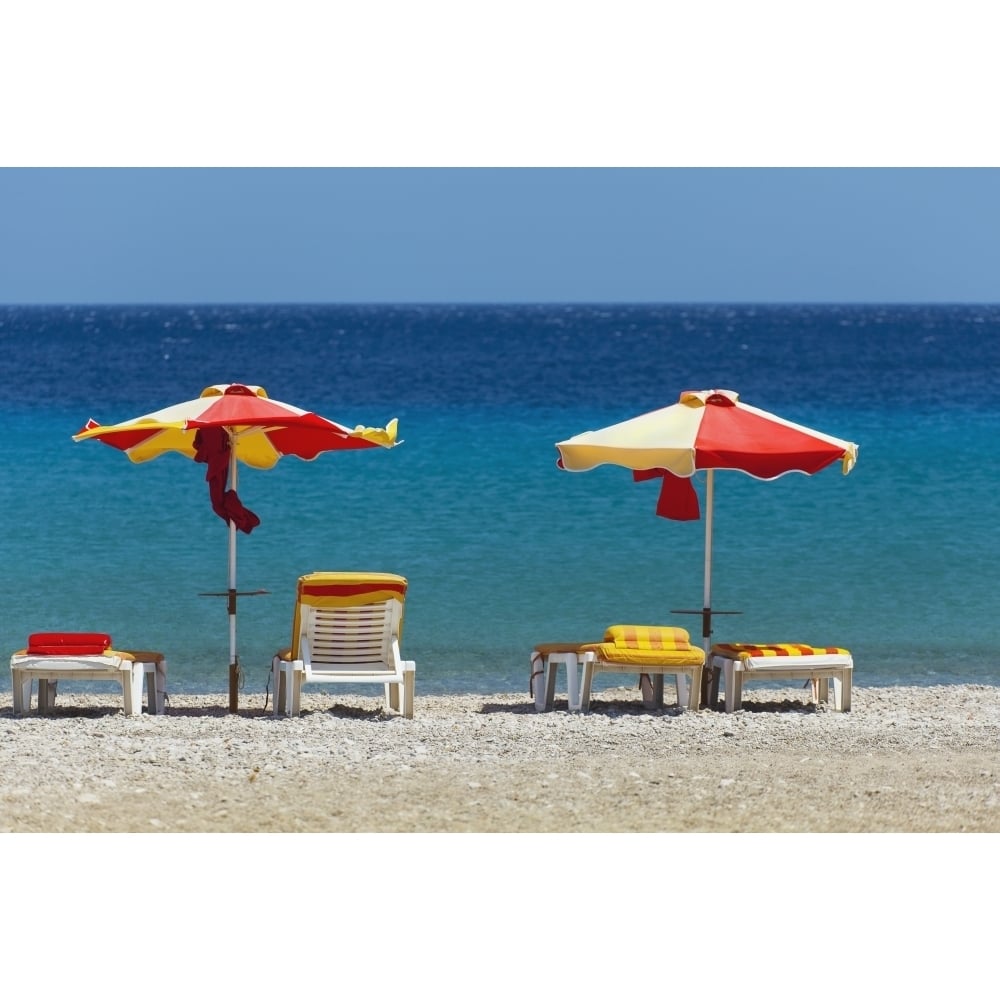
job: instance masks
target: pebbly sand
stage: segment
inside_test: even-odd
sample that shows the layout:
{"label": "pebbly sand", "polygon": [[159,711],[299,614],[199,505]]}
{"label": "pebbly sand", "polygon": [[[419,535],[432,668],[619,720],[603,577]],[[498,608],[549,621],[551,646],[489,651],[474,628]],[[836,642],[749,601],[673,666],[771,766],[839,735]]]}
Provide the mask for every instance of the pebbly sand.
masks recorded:
{"label": "pebbly sand", "polygon": [[96,684],[92,694],[60,694],[52,715],[13,717],[10,691],[0,698],[0,831],[20,833],[294,833],[298,832],[655,833],[1000,832],[1000,687],[964,685],[880,688],[855,685],[851,713],[811,704],[804,689],[744,689],[744,711],[683,713],[670,704],[661,712],[646,711],[634,686],[597,693],[588,715],[568,714],[564,695],[552,713],[537,713],[526,694],[422,696],[418,685],[412,721],[383,711],[380,696],[351,696],[307,687],[299,719],[274,719],[261,694],[241,695],[239,715],[229,714],[227,696],[171,695],[166,716],[124,717],[120,695],[112,685]]}

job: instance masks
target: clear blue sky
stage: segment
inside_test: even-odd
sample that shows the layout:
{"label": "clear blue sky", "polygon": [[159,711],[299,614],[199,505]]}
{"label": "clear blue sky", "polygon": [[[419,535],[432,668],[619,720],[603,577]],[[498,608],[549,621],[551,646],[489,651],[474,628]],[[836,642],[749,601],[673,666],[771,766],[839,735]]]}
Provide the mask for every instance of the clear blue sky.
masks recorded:
{"label": "clear blue sky", "polygon": [[9,168],[0,171],[0,303],[396,302],[709,301],[1000,302],[1000,169],[830,168],[526,168],[192,168]]}
{"label": "clear blue sky", "polygon": [[123,4],[118,0],[48,0],[5,8],[0,89],[6,96],[0,144],[0,303],[571,301],[1000,301],[1000,130],[994,129],[998,71],[990,7],[975,0],[953,0],[946,11],[896,0],[755,0],[619,0],[614,4],[570,4],[568,0],[316,2],[288,0],[280,8],[215,0]]}

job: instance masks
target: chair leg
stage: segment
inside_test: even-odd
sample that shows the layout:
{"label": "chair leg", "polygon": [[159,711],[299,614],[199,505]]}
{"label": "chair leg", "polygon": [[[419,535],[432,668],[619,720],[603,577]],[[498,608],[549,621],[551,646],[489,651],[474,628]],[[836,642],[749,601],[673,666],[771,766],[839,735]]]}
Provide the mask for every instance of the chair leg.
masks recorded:
{"label": "chair leg", "polygon": [[280,713],[286,716],[291,715],[292,705],[292,695],[293,673],[292,668],[285,664],[279,664],[278,673],[279,694],[276,703]]}
{"label": "chair leg", "polygon": [[699,709],[703,703],[706,707],[712,708],[716,707],[718,702],[719,678],[718,671],[712,665],[710,658],[702,670],[702,688],[700,696]]}
{"label": "chair leg", "polygon": [[826,677],[814,678],[812,684],[814,699],[817,705],[827,703],[829,699],[829,679]]}
{"label": "chair leg", "polygon": [[398,713],[400,709],[400,683],[395,682],[384,684],[386,705],[388,709]]}
{"label": "chair leg", "polygon": [[30,710],[32,682],[30,676],[25,677],[22,671],[17,669],[12,669],[12,685],[13,711],[15,715],[24,715]]}
{"label": "chair leg", "polygon": [[675,675],[675,683],[677,703],[682,709],[689,701],[689,680],[688,675],[680,672]]}
{"label": "chair leg", "polygon": [[165,660],[153,660],[136,665],[137,667],[141,666],[145,677],[146,701],[148,714],[161,715],[165,713],[166,681],[167,668]]}
{"label": "chair leg", "polygon": [[272,659],[272,679],[274,691],[273,714],[275,717],[285,712],[286,704],[286,682],[285,671],[282,669],[281,662],[277,656]]}
{"label": "chair leg", "polygon": [[660,673],[653,677],[653,685],[654,707],[660,709],[664,709],[664,697],[665,679],[664,674]]}
{"label": "chair leg", "polygon": [[[708,693],[708,697],[706,703],[706,707],[717,710],[719,697],[719,689],[721,677],[719,669],[713,668],[707,670],[709,676],[709,680],[707,685]],[[703,673],[705,673],[707,668],[703,668]]]}
{"label": "chair leg", "polygon": [[724,665],[725,713],[732,713],[740,706],[741,700],[737,698],[736,689],[736,664],[730,660],[725,660]]}
{"label": "chair leg", "polygon": [[121,672],[120,679],[122,688],[124,704],[124,714],[129,717],[140,713],[136,710],[141,709],[142,687],[144,680],[144,671],[135,670],[133,665],[133,669]]}
{"label": "chair leg", "polygon": [[580,711],[581,705],[579,666],[577,654],[571,653],[566,653],[564,662],[567,676],[568,710],[572,712]]}
{"label": "chair leg", "polygon": [[165,714],[165,708],[167,681],[167,661],[164,659],[156,665],[155,672],[155,689],[156,713],[159,715]]}
{"label": "chair leg", "polygon": [[644,707],[651,708],[654,706],[654,700],[653,687],[650,675],[642,672],[639,676],[639,688],[641,693],[641,697]]}
{"label": "chair leg", "polygon": [[851,707],[852,669],[846,669],[842,671],[841,676],[834,681],[835,706],[837,710],[844,712],[850,711]]}
{"label": "chair leg", "polygon": [[[529,692],[533,698],[537,713],[551,709],[548,693],[550,677],[548,671],[548,658],[533,649],[530,662]],[[554,698],[554,678],[551,678],[552,698]]]}
{"label": "chair leg", "polygon": [[590,709],[592,686],[596,663],[594,654],[590,653],[584,655],[583,678],[581,690],[580,711],[584,713],[588,712]]}
{"label": "chair leg", "polygon": [[557,675],[556,662],[549,656],[545,656],[544,661],[544,711],[550,711],[554,708],[555,691],[557,680]]}
{"label": "chair leg", "polygon": [[403,700],[402,713],[405,719],[413,719],[414,709],[415,669],[404,670],[403,679]]}
{"label": "chair leg", "polygon": [[688,710],[696,712],[700,710],[701,706],[702,680],[703,667],[697,666],[692,669],[688,706]]}
{"label": "chair leg", "polygon": [[57,690],[57,681],[39,678],[38,685],[38,710],[39,714],[44,714],[54,707]]}
{"label": "chair leg", "polygon": [[301,692],[304,678],[302,670],[293,668],[289,677],[290,693],[290,714],[294,717],[299,717],[301,708]]}
{"label": "chair leg", "polygon": [[[122,673],[117,677],[122,687],[122,701],[124,702],[122,709],[125,715],[135,715],[135,709],[132,703],[132,673]],[[139,704],[142,705],[142,696],[140,693],[139,700]]]}

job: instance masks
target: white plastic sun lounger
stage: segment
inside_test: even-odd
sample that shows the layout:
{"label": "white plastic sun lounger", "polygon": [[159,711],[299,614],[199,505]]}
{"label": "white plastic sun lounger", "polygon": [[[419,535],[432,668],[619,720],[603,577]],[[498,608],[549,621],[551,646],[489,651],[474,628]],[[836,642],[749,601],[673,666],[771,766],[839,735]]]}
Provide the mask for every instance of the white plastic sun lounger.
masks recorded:
{"label": "white plastic sun lounger", "polygon": [[644,704],[661,710],[664,706],[663,689],[664,675],[674,675],[679,705],[694,710],[699,708],[701,675],[705,657],[703,650],[690,644],[688,631],[670,626],[615,625],[607,628],[602,643],[539,643],[532,649],[529,687],[537,711],[549,711],[553,708],[557,664],[564,664],[567,672],[568,696],[567,703],[569,711],[589,712],[594,675],[606,672],[639,675]]}
{"label": "white plastic sun lounger", "polygon": [[709,661],[713,668],[722,670],[725,693],[725,712],[732,712],[742,707],[742,687],[748,680],[766,680],[807,679],[813,682],[814,696],[819,704],[829,701],[830,685],[832,680],[834,708],[839,711],[850,711],[853,664],[853,658],[848,650],[838,647],[819,647],[792,643],[770,644],[727,643],[712,645]]}
{"label": "white plastic sun lounger", "polygon": [[101,633],[36,633],[29,637],[28,647],[12,654],[10,663],[14,714],[21,715],[30,712],[33,681],[38,681],[38,709],[41,714],[53,708],[58,680],[86,681],[99,680],[119,682],[122,690],[125,716],[141,714],[143,680],[147,687],[148,710],[154,714],[163,714],[165,707],[167,666],[164,654],[153,651],[132,651],[111,649],[111,637]]}

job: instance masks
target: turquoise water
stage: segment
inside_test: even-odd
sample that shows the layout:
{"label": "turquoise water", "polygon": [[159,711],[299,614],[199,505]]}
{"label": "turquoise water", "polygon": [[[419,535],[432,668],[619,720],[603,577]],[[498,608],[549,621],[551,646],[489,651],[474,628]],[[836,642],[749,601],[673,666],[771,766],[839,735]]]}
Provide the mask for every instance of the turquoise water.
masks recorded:
{"label": "turquoise water", "polygon": [[311,464],[287,458],[271,471],[240,469],[239,496],[261,519],[260,528],[238,538],[238,584],[270,593],[239,602],[238,644],[247,695],[265,692],[271,654],[289,639],[296,576],[314,569],[364,569],[403,573],[410,581],[403,640],[404,655],[417,661],[417,693],[527,691],[528,652],[537,641],[596,638],[613,622],[675,622],[698,634],[700,619],[671,616],[670,609],[701,607],[705,524],[655,518],[657,483],[634,484],[627,470],[605,467],[577,475],[556,469],[555,441],[674,402],[683,388],[732,388],[750,403],[860,444],[858,467],[846,478],[837,469],[765,483],[734,473],[717,473],[712,606],[743,612],[716,620],[718,641],[796,641],[845,645],[854,652],[858,684],[996,683],[1000,675],[995,619],[997,614],[1000,309],[993,307],[248,307],[0,309],[5,376],[0,394],[4,573],[0,586],[3,644],[12,652],[35,630],[108,630],[118,645],[160,648],[168,655],[172,691],[223,691],[227,689],[228,629],[224,599],[198,596],[227,586],[227,529],[210,509],[203,467],[172,454],[141,466],[97,442],[73,443],[70,436],[90,417],[112,423],[197,395],[206,384],[241,380],[265,386],[271,395],[350,425],[398,419],[403,444],[394,449],[323,455]]}

